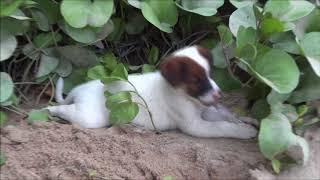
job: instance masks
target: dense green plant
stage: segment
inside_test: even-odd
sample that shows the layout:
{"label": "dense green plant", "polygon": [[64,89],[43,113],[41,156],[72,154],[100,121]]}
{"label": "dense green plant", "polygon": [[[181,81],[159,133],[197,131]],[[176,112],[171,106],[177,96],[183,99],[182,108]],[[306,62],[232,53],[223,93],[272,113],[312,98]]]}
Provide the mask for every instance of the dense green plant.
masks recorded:
{"label": "dense green plant", "polygon": [[[241,88],[248,91],[248,99],[253,105],[249,107],[251,115],[260,120],[259,147],[264,156],[271,160],[274,171],[279,172],[281,166],[286,165],[288,159],[284,152],[292,146],[300,146],[303,153],[303,161],[308,159],[308,143],[298,135],[302,133],[304,129],[319,122],[308,102],[320,99],[320,11],[318,1],[294,0],[258,0],[174,0],[59,0],[2,0],[0,8],[1,25],[0,48],[1,74],[0,104],[2,108],[26,115],[17,105],[33,102],[26,94],[30,95],[30,87],[40,87],[40,92],[35,98],[36,104],[49,87],[53,90],[55,79],[60,76],[65,78],[65,93],[76,85],[90,79],[100,79],[105,83],[116,81],[124,81],[130,84],[127,78],[129,73],[144,73],[153,71],[158,67],[161,58],[174,50],[184,46],[196,43],[211,49],[214,57],[214,79],[225,92]],[[136,91],[126,91],[113,94],[107,93],[108,99],[106,106],[111,109],[111,120],[113,124],[130,122],[136,115],[141,107],[148,109],[147,105],[133,102],[132,95],[139,96]],[[29,115],[28,122],[49,118],[43,111],[34,110]],[[5,112],[0,112],[0,125],[4,124],[6,117]]]}

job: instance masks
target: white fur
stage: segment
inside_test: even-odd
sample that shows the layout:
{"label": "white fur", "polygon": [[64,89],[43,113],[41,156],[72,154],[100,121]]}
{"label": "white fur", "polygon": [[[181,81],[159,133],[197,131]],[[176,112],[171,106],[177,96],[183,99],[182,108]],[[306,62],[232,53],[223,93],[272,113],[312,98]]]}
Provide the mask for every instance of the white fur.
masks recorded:
{"label": "white fur", "polygon": [[[218,108],[204,106],[200,101],[190,96],[181,89],[177,89],[171,86],[164,78],[160,72],[154,72],[141,75],[129,75],[128,80],[134,85],[138,93],[145,99],[152,114],[155,125],[158,130],[164,130],[179,129],[185,133],[191,135],[198,137],[226,137],[244,139],[255,137],[257,132],[254,127],[244,123],[235,122],[236,118],[230,113]],[[107,85],[103,88],[103,84],[98,80],[93,80],[77,87],[69,93],[68,97],[61,104],[66,101],[71,104],[66,106],[64,105],[48,107],[49,111],[54,115],[65,119],[73,123],[76,123],[86,128],[93,128],[104,127],[108,124],[108,111],[104,105],[105,101],[103,89],[107,90],[111,92],[115,92],[134,89],[128,83],[122,82],[115,82]],[[132,122],[133,123],[148,129],[153,129],[149,115],[146,109],[140,107],[139,113]],[[209,66],[205,59],[194,49],[183,49],[175,54],[178,55],[187,55],[209,71]],[[136,96],[133,96],[134,101],[143,104],[142,100]],[[59,101],[59,95],[62,91],[61,86],[57,90],[57,96]],[[210,95],[205,95],[204,99],[210,100]],[[211,83],[213,83],[218,90],[218,87],[211,78]]]}

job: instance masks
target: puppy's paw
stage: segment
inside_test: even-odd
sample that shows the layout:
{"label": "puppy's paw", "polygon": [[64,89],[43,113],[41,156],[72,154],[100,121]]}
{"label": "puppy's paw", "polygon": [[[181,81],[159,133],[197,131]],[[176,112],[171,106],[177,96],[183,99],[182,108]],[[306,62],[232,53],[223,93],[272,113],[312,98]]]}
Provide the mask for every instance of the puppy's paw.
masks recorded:
{"label": "puppy's paw", "polygon": [[257,129],[259,126],[259,121],[253,118],[249,117],[239,117],[239,120],[243,122],[244,123],[252,125],[256,127]]}
{"label": "puppy's paw", "polygon": [[250,139],[256,137],[258,132],[256,128],[251,125],[247,124],[240,124],[238,130],[238,138],[241,139]]}

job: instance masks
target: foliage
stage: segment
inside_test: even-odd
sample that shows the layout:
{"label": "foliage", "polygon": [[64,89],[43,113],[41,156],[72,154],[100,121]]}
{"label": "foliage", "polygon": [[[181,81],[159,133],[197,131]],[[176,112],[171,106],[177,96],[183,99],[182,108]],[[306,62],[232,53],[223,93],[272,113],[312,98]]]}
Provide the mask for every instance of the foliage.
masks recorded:
{"label": "foliage", "polygon": [[[313,1],[275,0],[264,1],[260,0],[217,0],[213,1],[201,0],[194,1],[182,0],[81,0],[3,0],[0,4],[0,28],[1,32],[0,41],[1,84],[0,95],[0,104],[3,109],[26,115],[17,105],[24,103],[30,103],[31,99],[36,99],[36,104],[51,86],[52,90],[56,79],[59,75],[65,78],[65,93],[74,86],[90,79],[101,79],[105,84],[123,82],[132,87],[132,91],[123,91],[114,93],[106,92],[107,100],[106,105],[111,111],[110,116],[112,124],[129,123],[137,114],[142,106],[148,111],[152,121],[152,115],[144,101],[136,101],[141,98],[128,79],[129,73],[146,73],[156,70],[161,62],[160,59],[176,49],[193,44],[199,44],[211,50],[214,58],[213,77],[223,91],[230,91],[242,88],[248,91],[248,98],[253,105],[250,109],[251,114],[260,120],[259,146],[265,157],[271,160],[274,171],[279,172],[285,162],[282,157],[289,147],[298,146],[304,154],[302,161],[308,158],[308,146],[305,140],[296,134],[319,122],[312,107],[307,106],[309,102],[320,99],[320,8]],[[29,113],[28,121],[45,120],[48,118],[46,112],[35,110]],[[36,98],[30,98],[26,95],[37,89],[41,89]],[[1,111],[1,125],[6,118],[5,111]]]}

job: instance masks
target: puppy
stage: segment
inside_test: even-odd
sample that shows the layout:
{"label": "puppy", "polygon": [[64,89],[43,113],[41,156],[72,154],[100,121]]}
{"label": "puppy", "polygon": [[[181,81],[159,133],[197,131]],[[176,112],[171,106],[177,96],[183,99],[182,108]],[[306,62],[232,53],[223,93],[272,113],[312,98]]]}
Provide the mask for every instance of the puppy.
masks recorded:
{"label": "puppy", "polygon": [[[221,112],[212,105],[217,105],[220,94],[219,88],[210,77],[211,72],[212,54],[207,50],[198,46],[191,46],[179,50],[164,59],[160,67],[160,71],[139,75],[129,75],[128,79],[134,86],[147,103],[152,114],[155,125],[158,130],[167,130],[178,129],[187,134],[198,137],[223,137],[245,139],[255,137],[257,132],[253,126],[244,123],[234,122],[235,118],[231,113]],[[70,92],[66,100],[62,100],[62,80],[59,80],[57,87],[57,100],[63,104],[70,104],[51,107],[47,107],[52,114],[62,118],[86,128],[96,128],[108,125],[108,110],[104,107],[105,99],[103,95],[104,89],[114,93],[119,91],[134,90],[128,83],[119,81],[104,86],[99,80],[94,80],[79,86]],[[147,111],[141,107],[139,112],[132,123],[148,129],[154,129]],[[133,100],[137,102],[142,103],[141,99],[133,95]]]}

